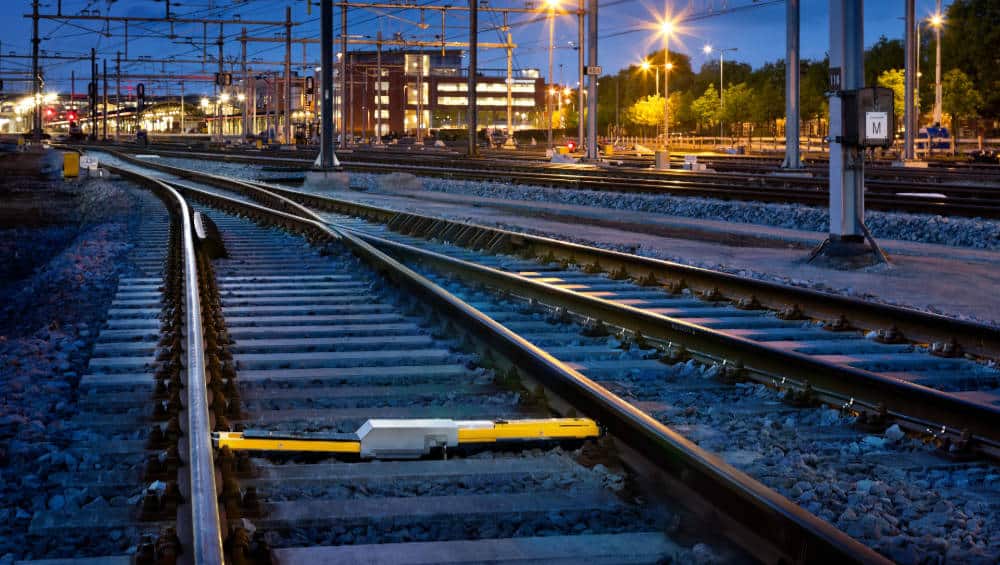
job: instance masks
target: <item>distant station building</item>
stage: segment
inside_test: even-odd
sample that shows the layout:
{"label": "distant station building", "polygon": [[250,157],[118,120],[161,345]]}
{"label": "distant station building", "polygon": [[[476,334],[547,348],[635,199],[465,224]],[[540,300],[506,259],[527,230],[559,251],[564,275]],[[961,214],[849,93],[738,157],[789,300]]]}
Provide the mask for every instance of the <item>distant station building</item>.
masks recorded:
{"label": "distant station building", "polygon": [[[346,64],[348,83],[346,129],[359,137],[373,136],[381,121],[381,135],[412,135],[418,127],[418,111],[422,116],[421,128],[425,131],[467,128],[467,75],[462,67],[462,50],[398,50],[383,52],[381,56],[381,93],[377,84],[379,67],[378,54],[374,51],[349,52]],[[511,84],[513,123],[515,129],[531,128],[540,118],[545,106],[545,82],[537,69],[513,70]],[[506,70],[483,69],[479,72],[477,86],[478,122],[481,126],[506,128],[507,112]],[[339,83],[335,88],[339,92]]]}

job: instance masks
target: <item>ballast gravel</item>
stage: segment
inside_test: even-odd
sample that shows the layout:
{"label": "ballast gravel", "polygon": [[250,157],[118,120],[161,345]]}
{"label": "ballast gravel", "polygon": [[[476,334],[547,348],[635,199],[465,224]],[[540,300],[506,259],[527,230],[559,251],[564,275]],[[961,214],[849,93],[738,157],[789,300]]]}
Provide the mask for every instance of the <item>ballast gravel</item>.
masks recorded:
{"label": "ballast gravel", "polygon": [[[691,360],[667,366],[655,375],[621,373],[600,383],[628,401],[642,403],[650,415],[807,510],[899,563],[996,563],[1000,556],[1000,504],[1000,469],[985,462],[956,463],[937,455],[932,446],[907,436],[896,424],[870,433],[854,427],[855,419],[843,411],[825,406],[797,408],[785,403],[785,392],[749,381],[729,386],[717,384],[719,368]],[[495,305],[495,310],[533,311],[522,303],[505,300],[423,268],[417,269],[464,300]],[[616,337],[584,338],[579,324],[552,324],[548,313],[534,312],[531,319],[550,322],[544,333],[565,332],[567,343],[583,345],[605,344],[621,357],[637,353],[620,351],[621,343]],[[521,334],[531,342],[531,331]]]}
{"label": "ballast gravel", "polygon": [[[123,506],[128,500],[111,501],[92,491],[71,487],[64,481],[69,473],[140,462],[109,462],[106,457],[73,447],[92,438],[70,421],[79,413],[77,385],[86,369],[92,346],[123,269],[121,258],[130,248],[130,230],[140,219],[130,212],[134,204],[133,196],[122,188],[123,183],[91,178],[78,188],[86,193],[78,200],[78,224],[25,229],[23,235],[34,240],[19,243],[23,277],[7,282],[0,297],[0,413],[0,563],[65,553],[67,547],[74,547],[70,531],[64,539],[39,540],[27,532],[35,513],[66,508],[98,510],[112,502]],[[121,531],[110,531],[107,540],[83,540],[90,556],[124,552],[126,540]],[[22,257],[25,252],[36,253],[34,266]]]}
{"label": "ballast gravel", "polygon": [[[422,190],[530,202],[550,202],[604,208],[617,211],[642,211],[691,218],[697,218],[826,233],[829,229],[828,209],[795,204],[780,204],[746,201],[732,201],[697,197],[551,188],[496,181],[473,181],[420,177]],[[1000,249],[1000,222],[978,218],[954,218],[937,215],[868,211],[865,217],[866,224],[877,239],[889,239],[981,249]],[[268,174],[260,166],[207,161],[194,159],[160,158],[158,162],[246,179],[267,181]],[[350,177],[351,186],[370,191],[379,190],[391,175],[351,172]]]}
{"label": "ballast gravel", "polygon": [[[510,195],[523,200],[544,201],[548,198],[572,198],[562,193],[579,195],[571,197],[597,199],[616,198],[659,199],[672,202],[671,206],[679,206],[688,202],[688,217],[738,221],[752,217],[762,218],[770,210],[779,210],[775,218],[782,218],[778,223],[761,221],[757,224],[823,232],[827,227],[827,210],[809,207],[641,194],[618,194],[523,186],[508,183],[452,180],[420,177],[420,181],[426,190],[506,198]],[[671,253],[668,249],[605,242],[553,231],[533,229],[523,226],[491,221],[488,217],[438,213],[445,219],[489,225],[508,230],[556,238],[577,243],[734,274],[739,276],[827,292],[892,305],[907,307],[964,320],[1000,327],[1000,320],[966,313],[943,310],[931,305],[878,296],[859,288],[829,285],[825,281],[779,275],[772,272],[731,266],[711,261],[701,261]],[[969,247],[984,249],[1000,249],[1000,221],[895,213],[869,212],[866,220],[876,237],[963,246],[959,241],[970,241]],[[180,158],[160,158],[156,162],[244,179],[266,181],[269,174],[259,166]],[[351,173],[351,185],[369,192],[380,192],[395,174]],[[318,194],[384,207],[385,203],[366,198],[363,193],[314,190]],[[957,236],[950,241],[941,241],[940,235],[954,232]],[[877,272],[886,268],[882,265],[874,265],[863,270]],[[811,225],[809,219],[821,217],[822,221]],[[690,215],[699,209],[706,215]],[[732,218],[727,214],[734,210],[739,211]]]}

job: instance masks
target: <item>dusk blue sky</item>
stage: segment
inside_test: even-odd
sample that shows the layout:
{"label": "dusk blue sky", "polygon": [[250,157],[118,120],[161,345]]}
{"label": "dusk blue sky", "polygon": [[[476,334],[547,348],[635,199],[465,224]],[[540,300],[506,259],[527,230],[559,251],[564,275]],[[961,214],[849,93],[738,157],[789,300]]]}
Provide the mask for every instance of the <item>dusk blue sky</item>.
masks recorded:
{"label": "dusk blue sky", "polygon": [[[755,66],[784,57],[784,2],[761,0],[756,7],[751,0],[676,0],[668,3],[673,15],[694,18],[681,24],[680,34],[671,41],[671,51],[691,53],[696,70],[708,57],[700,52],[705,43],[739,50],[726,56]],[[600,63],[608,73],[640,60],[647,53],[663,46],[654,29],[644,29],[664,14],[664,3],[645,0],[601,0],[600,36]],[[312,16],[307,16],[305,0],[172,0],[173,10],[178,17],[230,16],[238,13],[243,19],[282,20],[286,6],[292,6],[293,20],[304,23],[294,28],[294,36],[319,37],[319,7],[314,5]],[[43,49],[52,54],[73,55],[88,54],[92,46],[113,65],[115,52],[123,50],[122,26],[115,23],[110,29],[112,37],[101,37],[101,23],[90,21],[42,21]],[[386,38],[398,32],[408,38],[433,40],[440,31],[440,15],[427,11],[423,17],[430,27],[422,31],[415,25],[421,17],[418,11],[385,10],[381,12],[350,10],[349,32],[373,37],[380,26]],[[3,60],[0,74],[10,77],[12,72],[30,68],[30,60],[7,58],[8,53],[30,54],[31,20],[20,16],[31,12],[31,0],[2,0],[9,15],[0,21]],[[201,47],[181,44],[162,38],[169,28],[165,24],[130,24],[129,56],[201,58]],[[828,0],[802,0],[801,42],[803,58],[822,58],[828,48]],[[870,45],[882,34],[894,39],[903,36],[903,0],[868,0],[865,4],[865,45]],[[544,21],[514,26],[515,67],[547,68],[548,34]],[[63,14],[75,14],[85,9],[121,16],[161,16],[164,12],[163,0],[63,0]],[[564,16],[556,19],[556,81],[571,84],[577,82],[572,70],[577,56],[570,43],[576,40],[576,16]],[[68,90],[70,70],[76,70],[80,92],[87,63],[45,63],[47,80],[58,90]],[[252,44],[248,50],[251,57],[280,61],[284,53],[284,44]],[[481,14],[480,41],[502,42],[499,31],[486,29],[500,24],[500,15]],[[447,38],[465,41],[468,33],[460,11],[446,21]],[[480,67],[500,69],[505,66],[502,50],[481,50]],[[132,63],[124,71],[151,73],[162,72],[163,65]],[[201,26],[177,26],[175,33],[201,41]],[[917,15],[924,18],[934,11],[935,0],[917,0]],[[241,44],[235,39],[226,40],[225,56],[239,56]],[[283,30],[271,28],[251,29],[251,35],[271,37]],[[175,73],[201,74],[201,65],[176,66]],[[525,7],[524,1],[492,0],[491,6]],[[153,85],[155,90],[178,91],[176,80]],[[187,92],[210,91],[210,85],[187,83]],[[45,0],[42,13],[55,13],[57,0]],[[214,53],[218,27],[209,29],[210,53]],[[318,46],[310,45],[306,56],[311,62],[318,60]],[[302,62],[302,46],[293,46],[293,61]],[[444,5],[447,0],[415,0],[416,4]],[[224,29],[227,36],[234,37],[240,30],[236,26]],[[534,17],[522,14],[512,16],[512,23]],[[726,6],[733,11],[704,18]],[[8,80],[7,93],[17,89],[19,84]],[[459,0],[450,0],[451,5],[467,5]],[[339,34],[339,10],[334,21]]]}

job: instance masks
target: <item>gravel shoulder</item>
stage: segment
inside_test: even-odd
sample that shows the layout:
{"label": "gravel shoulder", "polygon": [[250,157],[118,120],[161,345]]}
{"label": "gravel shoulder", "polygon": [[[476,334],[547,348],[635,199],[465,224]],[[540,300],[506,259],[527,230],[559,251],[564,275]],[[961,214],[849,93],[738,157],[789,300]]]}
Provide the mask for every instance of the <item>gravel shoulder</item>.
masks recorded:
{"label": "gravel shoulder", "polygon": [[87,492],[70,492],[50,476],[80,468],[100,468],[101,461],[73,449],[76,434],[70,421],[78,412],[76,387],[87,366],[94,341],[123,269],[120,259],[130,247],[130,233],[140,220],[131,213],[133,198],[119,181],[90,179],[62,189],[74,193],[59,225],[9,227],[21,237],[17,242],[8,242],[8,257],[17,257],[20,276],[6,279],[0,298],[0,437],[0,564],[40,556],[47,552],[46,541],[29,538],[27,529],[35,513],[75,504],[83,506],[95,498]]}

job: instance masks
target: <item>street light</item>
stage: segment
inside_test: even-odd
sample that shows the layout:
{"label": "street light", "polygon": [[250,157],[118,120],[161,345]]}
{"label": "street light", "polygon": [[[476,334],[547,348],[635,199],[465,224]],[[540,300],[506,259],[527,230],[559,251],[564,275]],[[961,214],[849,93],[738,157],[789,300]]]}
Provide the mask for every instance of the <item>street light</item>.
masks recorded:
{"label": "street light", "polygon": [[[549,85],[553,85],[553,71],[554,63],[553,59],[554,53],[554,30],[555,12],[559,5],[559,0],[546,0],[545,3],[548,7],[549,31],[548,66],[548,81]],[[551,151],[553,147],[553,138],[552,121],[553,117],[552,98],[551,93],[546,102],[547,116],[547,141],[548,149]]]}
{"label": "street light", "polygon": [[665,100],[664,117],[664,150],[668,149],[669,145],[669,75],[669,69],[672,68],[669,62],[669,39],[674,31],[674,23],[669,19],[665,19],[660,26],[662,35],[663,33],[665,70],[664,77],[664,96]]}
{"label": "street light", "polygon": [[651,64],[648,60],[643,60],[640,66],[641,70],[647,73],[652,67],[655,72],[654,82],[655,86],[655,90],[656,96],[659,96],[659,67]]}
{"label": "street light", "polygon": [[[739,49],[735,48],[719,48],[720,86],[719,90],[720,104],[719,129],[720,129],[720,144],[723,136],[723,127],[722,112],[724,108],[724,73],[724,53],[728,51],[736,52]],[[706,44],[703,48],[703,52],[707,55],[710,55],[714,49],[710,44]]]}
{"label": "street light", "polygon": [[931,16],[929,23],[933,27],[935,32],[936,54],[935,79],[935,95],[934,118],[934,123],[940,125],[942,117],[942,96],[941,67],[941,29],[944,23],[944,19],[940,12],[941,4],[940,0],[937,1],[937,12]]}

